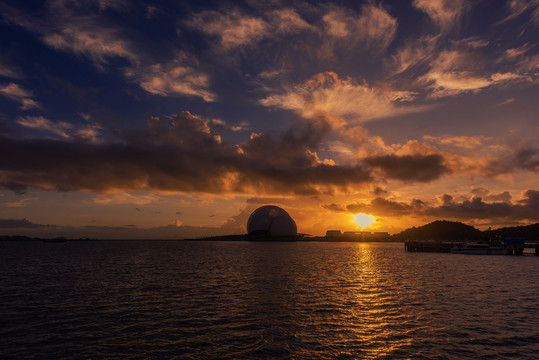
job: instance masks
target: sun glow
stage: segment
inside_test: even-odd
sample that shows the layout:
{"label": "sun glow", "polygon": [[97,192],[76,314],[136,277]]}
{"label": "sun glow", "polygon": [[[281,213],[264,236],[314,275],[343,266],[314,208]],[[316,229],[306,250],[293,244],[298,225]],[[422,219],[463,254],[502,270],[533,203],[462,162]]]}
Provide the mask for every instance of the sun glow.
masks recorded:
{"label": "sun glow", "polygon": [[354,220],[359,226],[363,228],[367,227],[372,224],[375,220],[375,218],[371,215],[361,213],[354,216]]}

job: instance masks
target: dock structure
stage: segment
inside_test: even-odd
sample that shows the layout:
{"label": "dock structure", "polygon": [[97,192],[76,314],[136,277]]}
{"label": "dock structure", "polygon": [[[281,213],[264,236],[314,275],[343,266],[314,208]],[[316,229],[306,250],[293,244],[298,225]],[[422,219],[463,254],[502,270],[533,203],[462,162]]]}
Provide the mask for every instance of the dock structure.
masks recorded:
{"label": "dock structure", "polygon": [[[427,252],[446,253],[450,253],[452,248],[464,244],[464,241],[447,241],[425,240],[408,240],[404,242],[404,247],[406,252]],[[505,238],[499,246],[505,247],[507,251],[507,255],[524,255],[524,249],[531,248],[535,250],[534,256],[539,256],[539,240],[528,240],[526,241],[522,238]]]}

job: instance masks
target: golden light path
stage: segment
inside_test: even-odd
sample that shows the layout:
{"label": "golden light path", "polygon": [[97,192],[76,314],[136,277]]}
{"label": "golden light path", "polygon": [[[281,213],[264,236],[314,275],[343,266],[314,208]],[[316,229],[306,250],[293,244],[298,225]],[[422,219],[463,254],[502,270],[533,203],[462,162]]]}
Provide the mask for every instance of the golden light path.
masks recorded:
{"label": "golden light path", "polygon": [[367,227],[372,224],[375,220],[375,218],[371,215],[361,213],[354,216],[354,220],[361,228]]}

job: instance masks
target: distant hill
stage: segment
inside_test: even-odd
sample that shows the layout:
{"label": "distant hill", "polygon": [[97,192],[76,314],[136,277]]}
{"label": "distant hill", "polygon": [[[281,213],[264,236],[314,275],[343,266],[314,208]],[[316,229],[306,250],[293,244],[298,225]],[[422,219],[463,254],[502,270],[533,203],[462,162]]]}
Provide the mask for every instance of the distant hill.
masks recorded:
{"label": "distant hill", "polygon": [[0,235],[0,241],[28,241],[37,240],[26,236],[10,236]]}
{"label": "distant hill", "polygon": [[526,226],[506,227],[494,230],[492,230],[492,234],[497,237],[505,238],[506,237],[521,237],[527,240],[539,240],[539,223]]}
{"label": "distant hill", "polygon": [[462,223],[443,220],[438,220],[431,223],[418,227],[413,227],[405,230],[392,236],[394,240],[465,240],[481,240],[484,236],[483,232],[473,227]]}

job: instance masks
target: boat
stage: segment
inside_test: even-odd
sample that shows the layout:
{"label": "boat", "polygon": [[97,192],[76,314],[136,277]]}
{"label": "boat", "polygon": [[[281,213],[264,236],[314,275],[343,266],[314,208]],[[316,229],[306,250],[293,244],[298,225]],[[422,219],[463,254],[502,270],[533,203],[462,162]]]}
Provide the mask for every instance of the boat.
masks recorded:
{"label": "boat", "polygon": [[460,254],[466,254],[489,255],[505,255],[509,254],[509,250],[505,247],[501,246],[492,246],[488,244],[476,243],[471,243],[467,242],[463,244],[458,244],[449,250],[451,253]]}

